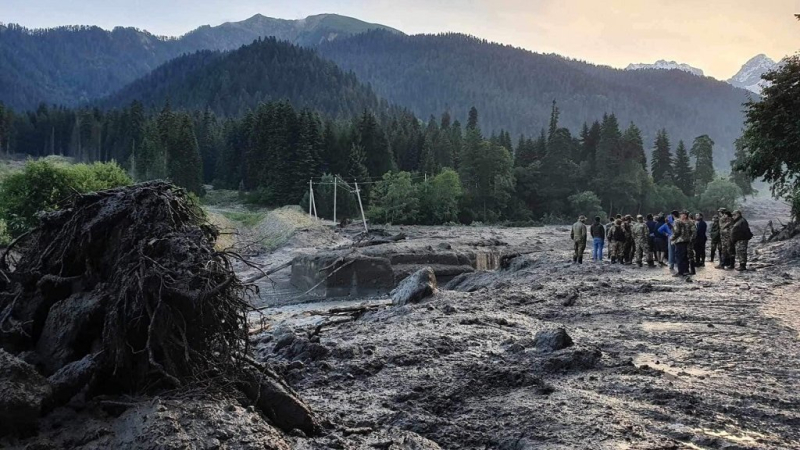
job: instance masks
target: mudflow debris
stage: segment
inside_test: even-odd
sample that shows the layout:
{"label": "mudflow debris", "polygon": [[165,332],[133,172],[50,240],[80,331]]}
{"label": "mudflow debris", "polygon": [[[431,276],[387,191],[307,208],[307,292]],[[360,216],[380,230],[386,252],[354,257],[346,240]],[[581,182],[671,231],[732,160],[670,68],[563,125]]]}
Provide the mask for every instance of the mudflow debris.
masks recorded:
{"label": "mudflow debris", "polygon": [[[365,241],[361,224],[335,230],[312,220],[283,234],[281,247],[253,253],[248,263],[212,251],[215,231],[204,226],[179,190],[157,183],[77,198],[68,210],[46,217],[41,228],[15,244],[4,261],[1,299],[0,412],[14,408],[0,442],[2,448],[415,449],[680,449],[800,449],[800,354],[799,237],[751,246],[753,271],[738,273],[710,268],[699,269],[692,284],[673,277],[667,269],[589,263],[569,265],[573,246],[564,227],[389,227]],[[788,217],[788,212],[752,199],[749,207],[759,206],[761,233],[767,220]],[[285,208],[269,212],[265,222],[276,224],[303,213]],[[233,274],[258,283],[259,293],[252,292]]]}

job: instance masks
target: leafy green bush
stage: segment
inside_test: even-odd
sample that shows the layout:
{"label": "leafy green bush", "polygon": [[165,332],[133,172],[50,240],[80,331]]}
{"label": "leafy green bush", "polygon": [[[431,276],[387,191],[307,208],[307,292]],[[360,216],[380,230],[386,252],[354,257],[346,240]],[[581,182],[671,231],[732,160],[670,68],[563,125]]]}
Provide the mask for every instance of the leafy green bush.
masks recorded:
{"label": "leafy green bush", "polygon": [[709,183],[706,189],[700,197],[699,208],[705,213],[712,213],[722,206],[730,210],[737,209],[739,200],[742,196],[742,191],[735,183],[723,178],[719,178]]}
{"label": "leafy green bush", "polygon": [[434,225],[458,220],[459,208],[459,203],[463,194],[461,183],[458,173],[451,169],[446,169],[431,179],[424,182],[418,186],[419,199],[420,205],[420,219],[422,223]]}
{"label": "leafy green bush", "polygon": [[381,181],[377,183],[372,191],[370,205],[367,215],[370,220],[379,223],[406,224],[417,223],[419,211],[419,199],[417,186],[413,184],[410,173],[406,172],[389,173],[384,175]]}
{"label": "leafy green bush", "polygon": [[10,236],[16,237],[37,225],[37,212],[56,209],[61,202],[74,194],[101,190],[131,184],[131,180],[120,166],[115,163],[102,163],[67,165],[40,160],[28,162],[22,170],[10,174],[0,181],[0,220],[4,221]]}
{"label": "leafy green bush", "polygon": [[570,213],[576,218],[583,214],[588,219],[587,224],[594,220],[594,217],[599,216],[602,222],[606,223],[606,214],[602,209],[600,198],[593,191],[585,191],[568,197],[568,201],[570,206]]}

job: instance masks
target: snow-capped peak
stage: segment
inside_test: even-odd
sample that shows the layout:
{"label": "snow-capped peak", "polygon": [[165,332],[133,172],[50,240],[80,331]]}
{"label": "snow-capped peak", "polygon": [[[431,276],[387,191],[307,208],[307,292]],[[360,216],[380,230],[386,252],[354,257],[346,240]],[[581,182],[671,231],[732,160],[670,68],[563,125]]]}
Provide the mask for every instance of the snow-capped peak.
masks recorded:
{"label": "snow-capped peak", "polygon": [[669,70],[677,69],[699,76],[703,76],[704,74],[702,70],[684,63],[678,63],[674,61],[659,60],[652,64],[643,63],[637,64],[629,64],[626,68],[626,70],[654,69]]}
{"label": "snow-capped peak", "polygon": [[762,53],[748,60],[735,75],[728,80],[728,83],[734,86],[750,90],[755,93],[760,94],[766,83],[760,78],[763,74],[776,68],[779,64]]}

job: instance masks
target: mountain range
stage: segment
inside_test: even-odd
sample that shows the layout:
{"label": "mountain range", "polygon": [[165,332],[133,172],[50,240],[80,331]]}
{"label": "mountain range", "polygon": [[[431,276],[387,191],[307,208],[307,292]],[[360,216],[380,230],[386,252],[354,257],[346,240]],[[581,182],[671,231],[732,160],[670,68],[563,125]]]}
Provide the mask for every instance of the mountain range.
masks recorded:
{"label": "mountain range", "polygon": [[324,14],[297,20],[271,19],[258,14],[244,21],[227,23],[215,27],[204,26],[177,38],[160,37],[139,29],[118,27],[110,31],[93,26],[71,26],[31,30],[18,25],[0,25],[0,92],[0,101],[16,109],[33,109],[41,102],[72,106],[110,95],[127,84],[149,73],[162,64],[183,54],[204,50],[232,50],[251,43],[257,38],[271,36],[300,45],[315,45],[328,40],[339,39],[373,29],[382,29],[394,33],[400,32],[391,28],[333,14]]}
{"label": "mountain range", "polygon": [[659,69],[664,70],[670,70],[675,69],[680,70],[699,76],[704,76],[704,72],[700,69],[684,63],[678,63],[674,61],[659,60],[652,64],[642,63],[635,64],[633,63],[628,65],[625,70]]}
{"label": "mountain range", "polygon": [[[0,102],[17,109],[33,109],[41,102],[66,105],[95,104],[114,107],[137,98],[154,107],[168,98],[178,106],[201,109],[207,106],[224,115],[239,115],[262,100],[288,98],[297,106],[309,106],[337,117],[361,108],[388,107],[387,101],[406,108],[423,118],[446,111],[463,118],[472,105],[481,113],[481,126],[488,133],[502,129],[515,134],[535,134],[547,124],[553,99],[562,111],[562,124],[574,130],[613,111],[624,125],[632,120],[641,127],[646,140],[653,140],[659,128],[666,128],[674,138],[689,141],[700,134],[710,134],[719,146],[719,165],[725,166],[742,126],[741,104],[747,99],[746,91],[702,75],[700,69],[662,60],[653,65],[630,65],[630,69],[660,68],[681,70],[619,70],[553,55],[540,54],[455,33],[408,36],[392,28],[330,13],[297,20],[272,19],[258,14],[244,21],[201,27],[178,38],[160,37],[139,29],[119,27],[109,31],[87,25],[31,30],[16,25],[0,26]],[[272,53],[262,47],[275,47],[275,41],[241,52],[235,50],[263,36],[310,48],[351,75],[301,49],[282,48]],[[763,59],[731,80],[743,87],[765,66]],[[297,63],[275,55],[298,57]]]}

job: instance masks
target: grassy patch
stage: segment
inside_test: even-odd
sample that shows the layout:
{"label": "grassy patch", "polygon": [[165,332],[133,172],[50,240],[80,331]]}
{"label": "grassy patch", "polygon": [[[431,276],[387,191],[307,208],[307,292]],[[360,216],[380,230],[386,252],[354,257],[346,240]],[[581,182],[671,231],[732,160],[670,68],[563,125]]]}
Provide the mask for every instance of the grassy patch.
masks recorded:
{"label": "grassy patch", "polygon": [[232,221],[240,223],[244,226],[250,228],[256,226],[260,222],[266,217],[266,212],[253,212],[245,211],[247,212],[233,211],[225,211],[220,213],[226,218]]}
{"label": "grassy patch", "polygon": [[224,206],[242,202],[241,194],[235,190],[212,189],[207,191],[205,195],[200,199],[201,205],[216,206]]}

